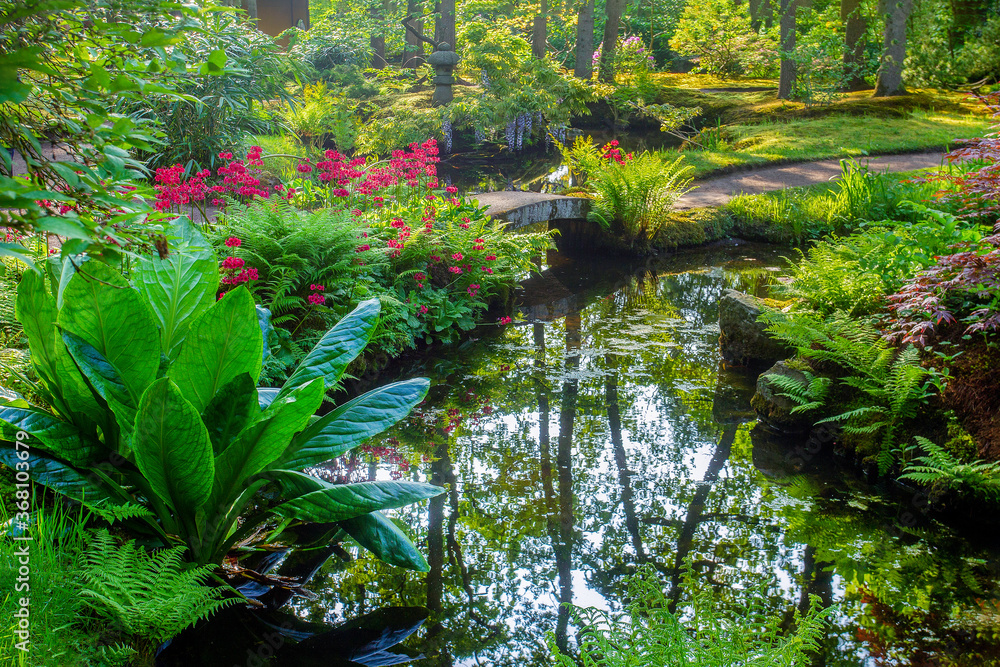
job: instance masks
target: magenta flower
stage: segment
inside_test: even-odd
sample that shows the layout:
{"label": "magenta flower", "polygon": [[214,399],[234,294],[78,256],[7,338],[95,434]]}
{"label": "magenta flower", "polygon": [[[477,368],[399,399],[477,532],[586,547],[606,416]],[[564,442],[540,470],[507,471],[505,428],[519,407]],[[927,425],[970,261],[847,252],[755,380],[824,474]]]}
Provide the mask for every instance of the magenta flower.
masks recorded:
{"label": "magenta flower", "polygon": [[241,239],[234,237],[229,237],[225,242],[225,246],[232,248],[241,247]]}

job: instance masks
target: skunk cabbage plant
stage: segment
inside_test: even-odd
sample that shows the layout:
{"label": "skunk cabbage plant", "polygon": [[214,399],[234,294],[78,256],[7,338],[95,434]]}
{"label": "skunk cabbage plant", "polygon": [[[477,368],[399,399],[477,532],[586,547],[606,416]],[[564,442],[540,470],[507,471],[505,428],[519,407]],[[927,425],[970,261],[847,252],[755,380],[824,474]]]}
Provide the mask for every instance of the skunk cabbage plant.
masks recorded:
{"label": "skunk cabbage plant", "polygon": [[[266,523],[314,522],[328,525],[338,536],[346,533],[385,562],[425,571],[425,560],[402,531],[378,511],[402,506],[440,494],[442,488],[399,480],[334,485],[307,473],[310,468],[343,454],[403,418],[425,396],[429,382],[421,377],[380,387],[342,404],[320,418],[314,414],[353,358],[365,348],[381,311],[377,299],[363,302],[324,335],[280,388],[257,388],[265,343],[254,302],[246,287],[234,288],[218,299],[219,271],[215,256],[199,232],[186,221],[175,229],[179,247],[165,258],[143,256],[131,270],[131,283],[118,271],[95,260],[51,260],[24,275],[17,292],[16,314],[29,340],[32,363],[40,381],[37,391],[49,408],[32,407],[20,398],[0,406],[0,462],[27,473],[34,482],[89,505],[143,505],[150,511],[139,525],[165,545],[186,544],[191,561],[204,564],[221,562],[234,546],[251,544]],[[272,487],[265,503],[259,491]]]}

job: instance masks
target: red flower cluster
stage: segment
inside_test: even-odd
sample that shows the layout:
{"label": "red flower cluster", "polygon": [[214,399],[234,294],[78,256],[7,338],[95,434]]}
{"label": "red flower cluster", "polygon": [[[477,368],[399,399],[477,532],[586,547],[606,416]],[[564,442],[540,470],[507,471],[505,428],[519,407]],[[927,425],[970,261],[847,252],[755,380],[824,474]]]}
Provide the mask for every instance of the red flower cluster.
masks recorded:
{"label": "red flower cluster", "polygon": [[[233,154],[229,152],[219,152],[219,158],[229,162],[216,170],[216,177],[222,177],[222,184],[209,185],[206,181],[212,175],[209,169],[204,169],[188,178],[184,178],[185,168],[179,164],[157,169],[154,179],[154,188],[157,192],[156,210],[165,211],[187,205],[199,205],[211,196],[211,204],[217,206],[225,204],[222,197],[226,195],[242,197],[248,199],[255,197],[267,198],[271,195],[267,190],[260,187],[260,180],[250,172],[263,165],[260,146],[253,146],[247,154],[245,163],[241,160],[233,160]],[[254,168],[249,170],[247,165]]]}
{"label": "red flower cluster", "polygon": [[619,147],[619,142],[616,140],[612,140],[601,149],[601,157],[606,160],[615,162],[618,164],[623,165],[628,161],[633,160],[633,153],[624,154]]}

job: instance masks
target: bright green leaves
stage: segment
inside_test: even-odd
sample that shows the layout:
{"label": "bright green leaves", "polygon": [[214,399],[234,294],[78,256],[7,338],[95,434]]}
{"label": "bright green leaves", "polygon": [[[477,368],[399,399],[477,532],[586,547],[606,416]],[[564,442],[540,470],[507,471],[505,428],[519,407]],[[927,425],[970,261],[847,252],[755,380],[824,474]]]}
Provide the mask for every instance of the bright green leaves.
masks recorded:
{"label": "bright green leaves", "polygon": [[402,530],[378,511],[372,513],[341,521],[339,524],[354,540],[381,560],[389,564],[425,573],[430,569],[425,559]]}
{"label": "bright green leaves", "polygon": [[184,517],[193,517],[197,509],[206,503],[211,493],[214,477],[214,462],[210,438],[197,410],[168,378],[162,378],[151,385],[141,400],[136,418],[132,446],[137,466],[157,496]]}
{"label": "bright green leaves", "polygon": [[173,358],[186,336],[192,319],[207,310],[215,301],[219,278],[218,265],[213,251],[201,233],[185,218],[180,218],[171,233],[178,238],[177,248],[163,260],[156,256],[140,257],[132,274],[136,287],[149,304],[160,325],[161,347],[168,358]]}
{"label": "bright green leaves", "polygon": [[297,387],[319,377],[324,378],[326,387],[330,388],[336,383],[349,363],[364,350],[374,330],[380,311],[380,302],[375,298],[360,303],[356,308],[325,334],[298,366],[282,387],[279,396],[284,395]]}
{"label": "bright green leaves", "polygon": [[274,463],[287,446],[293,435],[302,429],[322,402],[323,394],[323,382],[318,379],[299,388],[287,396],[272,403],[260,418],[241,431],[230,445],[217,455],[215,462],[216,476],[213,493],[216,506],[222,506],[234,499],[247,479]]}
{"label": "bright green leaves", "polygon": [[208,429],[214,450],[217,454],[225,449],[236,435],[254,418],[260,413],[257,392],[250,374],[244,373],[227,383],[212,399],[202,414],[202,419]]}
{"label": "bright green leaves", "polygon": [[205,63],[201,65],[199,73],[203,75],[218,75],[224,73],[227,60],[227,56],[225,50],[221,49],[216,49],[209,54]]}
{"label": "bright green leaves", "polygon": [[322,523],[340,521],[360,516],[376,510],[396,508],[439,495],[444,492],[443,488],[415,482],[362,482],[364,483],[338,485],[324,484],[324,488],[300,496],[275,507],[272,511],[276,514],[289,518]]}
{"label": "bright green leaves", "polygon": [[425,396],[429,387],[429,381],[424,378],[416,378],[378,388],[339,406],[333,411],[315,422],[294,439],[284,459],[283,467],[295,470],[318,464],[344,454],[370,437],[384,430],[406,416]]}
{"label": "bright green leaves", "polygon": [[252,297],[247,289],[242,286],[230,292],[193,321],[177,356],[167,373],[199,412],[203,411],[220,389],[237,376],[247,372],[256,383],[262,366],[263,340]]}
{"label": "bright green leaves", "polygon": [[73,425],[61,420],[50,414],[33,408],[7,407],[0,407],[0,435],[5,441],[16,442],[18,432],[24,432],[42,444],[45,450],[55,456],[74,465],[84,465],[91,462],[97,448],[97,443],[85,441]]}
{"label": "bright green leaves", "polygon": [[80,425],[94,418],[98,412],[99,406],[75,366],[64,345],[56,324],[58,314],[55,298],[47,293],[43,277],[37,272],[27,271],[18,286],[15,304],[15,315],[23,327],[28,339],[32,363],[49,395],[45,397],[62,415]]}
{"label": "bright green leaves", "polygon": [[83,264],[80,269],[69,281],[63,294],[63,302],[73,304],[70,308],[61,308],[56,323],[65,330],[76,335],[99,352],[116,371],[135,401],[156,377],[160,361],[159,337],[155,321],[142,298],[117,271],[98,261],[90,261]]}

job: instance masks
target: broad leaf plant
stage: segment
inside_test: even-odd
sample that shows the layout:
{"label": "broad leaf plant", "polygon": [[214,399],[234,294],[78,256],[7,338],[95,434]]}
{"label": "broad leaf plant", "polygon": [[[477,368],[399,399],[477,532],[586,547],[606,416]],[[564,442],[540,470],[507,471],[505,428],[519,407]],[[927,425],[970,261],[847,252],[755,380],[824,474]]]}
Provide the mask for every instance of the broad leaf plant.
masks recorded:
{"label": "broad leaf plant", "polygon": [[[348,535],[386,562],[423,571],[427,563],[402,531],[379,512],[438,495],[442,488],[409,481],[378,481],[334,485],[308,473],[308,469],[343,454],[403,418],[426,394],[429,382],[421,377],[377,388],[316,417],[324,396],[371,338],[381,309],[377,300],[364,301],[321,338],[281,388],[258,388],[264,341],[253,299],[244,286],[218,297],[219,273],[216,257],[199,231],[186,221],[177,225],[178,249],[165,257],[140,257],[131,272],[131,283],[118,271],[98,261],[52,259],[25,274],[17,290],[16,314],[29,340],[32,362],[40,380],[37,392],[52,410],[31,406],[21,399],[0,406],[0,461],[13,468],[28,453],[32,481],[86,504],[141,504],[151,511],[146,528],[166,546],[185,544],[191,560],[200,564],[219,564],[235,546],[250,545],[265,523],[284,525],[298,521],[326,524],[336,536]],[[259,491],[271,486],[276,501],[262,504]],[[18,449],[18,432],[28,433],[28,450]]]}

